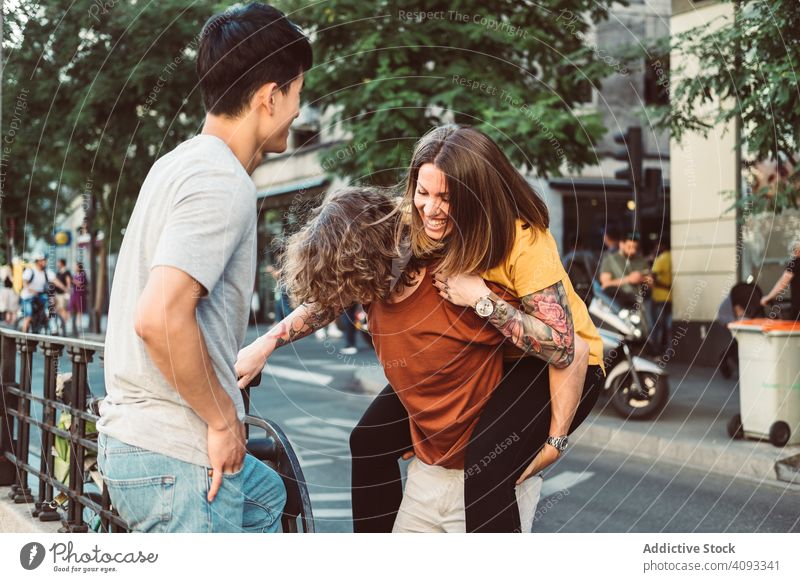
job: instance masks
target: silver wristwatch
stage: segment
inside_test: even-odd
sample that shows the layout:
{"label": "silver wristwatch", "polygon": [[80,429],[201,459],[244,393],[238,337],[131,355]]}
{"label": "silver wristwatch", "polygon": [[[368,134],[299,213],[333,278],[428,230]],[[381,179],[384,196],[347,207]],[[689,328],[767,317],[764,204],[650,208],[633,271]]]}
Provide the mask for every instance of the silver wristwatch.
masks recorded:
{"label": "silver wristwatch", "polygon": [[561,453],[565,451],[568,445],[568,436],[566,435],[557,437],[551,436],[547,436],[546,443],[554,447]]}
{"label": "silver wristwatch", "polygon": [[477,303],[474,308],[477,314],[481,317],[486,318],[492,315],[495,309],[495,304],[488,295],[481,298]]}

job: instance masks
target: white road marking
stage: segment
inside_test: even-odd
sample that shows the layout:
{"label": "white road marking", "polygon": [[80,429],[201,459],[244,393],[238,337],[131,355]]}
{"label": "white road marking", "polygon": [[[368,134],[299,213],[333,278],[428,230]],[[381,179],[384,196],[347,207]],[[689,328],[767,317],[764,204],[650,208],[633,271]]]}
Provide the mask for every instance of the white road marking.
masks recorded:
{"label": "white road marking", "polygon": [[[350,429],[353,425],[351,420],[334,418],[295,417],[284,421],[284,425],[293,427],[293,433],[297,439],[308,438],[324,439],[330,444],[336,444],[336,442],[348,442],[350,435]],[[338,426],[343,424],[348,428],[341,428]]]}
{"label": "white road marking", "polygon": [[313,427],[309,426],[301,429],[295,429],[294,433],[296,438],[300,439],[309,437],[326,438],[330,444],[334,444],[338,441],[343,442],[348,442],[349,440],[350,432],[333,426],[321,426]]}
{"label": "white road marking", "polygon": [[314,441],[330,445],[335,444],[332,441],[330,436],[325,437],[303,434],[296,434],[291,439],[294,447],[294,442],[307,441]]}
{"label": "white road marking", "polygon": [[295,417],[285,420],[283,424],[294,426],[300,426],[312,424],[316,425],[320,424],[337,426],[339,427],[352,429],[356,424],[358,420],[350,418],[328,417],[321,417],[303,416],[301,417]]}
{"label": "white road marking", "polygon": [[340,446],[328,448],[312,448],[307,446],[301,450],[303,450],[304,455],[325,455],[338,458],[346,456],[349,457],[349,447],[345,446]]}
{"label": "white road marking", "polygon": [[587,471],[583,472],[565,471],[552,477],[544,479],[542,488],[541,497],[543,498],[560,491],[564,491],[592,478],[595,473]]}
{"label": "white road marking", "polygon": [[303,370],[268,364],[264,369],[265,372],[275,378],[280,378],[288,380],[313,385],[326,387],[334,380],[333,376]]}
{"label": "white road marking", "polygon": [[335,501],[350,501],[351,495],[349,492],[344,492],[340,493],[311,493],[310,496],[312,502]]}
{"label": "white road marking", "polygon": [[352,513],[350,509],[314,509],[313,514],[315,519],[330,518],[343,518],[352,519]]}
{"label": "white road marking", "polygon": [[314,466],[330,464],[334,462],[333,459],[326,459],[321,459],[308,460],[301,463],[301,468],[304,469]]}

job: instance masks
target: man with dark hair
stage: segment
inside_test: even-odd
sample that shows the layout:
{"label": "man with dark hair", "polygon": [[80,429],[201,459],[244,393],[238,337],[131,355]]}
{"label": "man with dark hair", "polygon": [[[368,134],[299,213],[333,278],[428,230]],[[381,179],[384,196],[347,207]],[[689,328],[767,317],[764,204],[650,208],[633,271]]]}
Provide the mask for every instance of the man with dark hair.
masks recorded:
{"label": "man with dark hair", "polygon": [[611,295],[617,301],[625,307],[630,307],[636,303],[637,296],[647,288],[652,288],[653,279],[649,272],[649,267],[646,260],[638,254],[640,236],[637,232],[628,232],[621,239],[618,252],[608,252],[603,257],[600,269],[600,283],[604,292]]}
{"label": "man with dark hair", "polygon": [[285,151],[291,122],[297,117],[304,74],[312,65],[311,45],[301,31],[279,11],[265,4],[253,3],[210,18],[201,35],[197,66],[207,116],[201,133],[159,159],[145,178],[119,253],[110,302],[105,358],[106,391],[99,423],[99,463],[115,508],[135,531],[229,532],[278,531],[286,494],[280,475],[245,452],[244,408],[233,364],[244,341],[255,274],[257,215],[255,185],[249,176],[267,153]]}

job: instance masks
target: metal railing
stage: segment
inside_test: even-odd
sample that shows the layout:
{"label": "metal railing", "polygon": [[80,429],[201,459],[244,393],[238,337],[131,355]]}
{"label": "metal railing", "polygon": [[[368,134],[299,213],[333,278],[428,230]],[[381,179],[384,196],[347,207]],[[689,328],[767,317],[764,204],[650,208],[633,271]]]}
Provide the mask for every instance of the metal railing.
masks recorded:
{"label": "metal railing", "polygon": [[[24,333],[0,327],[0,486],[10,486],[10,496],[15,503],[34,504],[33,517],[45,522],[62,521],[60,532],[75,533],[92,531],[115,532],[129,531],[127,525],[113,509],[105,483],[99,492],[87,490],[87,458],[97,454],[96,432],[86,428],[99,420],[97,408],[89,410],[91,396],[88,380],[88,366],[97,355],[102,361],[104,344],[100,342]],[[252,427],[266,432],[266,438],[248,438],[247,451],[277,470],[287,488],[287,502],[281,519],[284,532],[298,532],[298,518],[304,532],[314,532],[314,524],[309,495],[298,459],[284,433],[276,424],[248,414],[246,420],[248,435]],[[66,483],[56,478],[52,451],[57,439],[69,446],[68,479]],[[70,361],[72,376],[68,391],[59,399],[56,390],[60,359],[65,352]],[[41,394],[35,392],[33,382],[34,356],[38,349],[45,359]],[[39,468],[31,464],[31,428],[40,431]],[[69,415],[69,427],[58,427],[57,416],[60,412]],[[41,407],[41,414],[32,414],[32,405]],[[38,484],[35,498],[30,486],[31,481]],[[245,393],[245,402],[249,410],[249,388]],[[57,496],[67,503],[56,503]]]}

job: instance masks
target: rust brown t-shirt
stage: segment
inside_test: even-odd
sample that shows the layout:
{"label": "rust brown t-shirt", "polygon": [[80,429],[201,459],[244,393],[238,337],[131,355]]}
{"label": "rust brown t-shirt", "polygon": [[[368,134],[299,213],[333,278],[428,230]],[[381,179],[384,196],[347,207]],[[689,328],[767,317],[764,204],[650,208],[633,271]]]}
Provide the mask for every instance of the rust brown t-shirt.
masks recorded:
{"label": "rust brown t-shirt", "polygon": [[[500,381],[503,373],[503,336],[489,321],[478,316],[472,307],[459,307],[439,296],[428,267],[416,291],[398,303],[376,302],[367,307],[370,330],[378,358],[383,366],[385,374],[409,414],[411,435],[415,453],[423,463],[454,469],[463,468],[467,442],[489,397]],[[489,283],[490,289],[517,307],[517,302],[500,286]]]}

